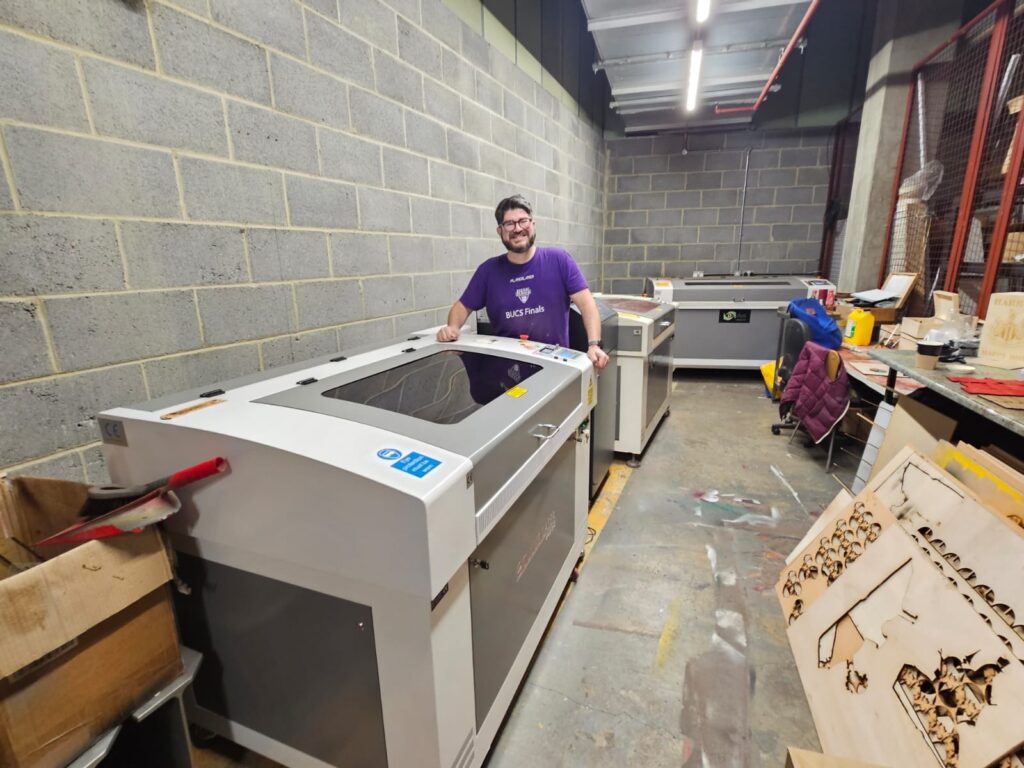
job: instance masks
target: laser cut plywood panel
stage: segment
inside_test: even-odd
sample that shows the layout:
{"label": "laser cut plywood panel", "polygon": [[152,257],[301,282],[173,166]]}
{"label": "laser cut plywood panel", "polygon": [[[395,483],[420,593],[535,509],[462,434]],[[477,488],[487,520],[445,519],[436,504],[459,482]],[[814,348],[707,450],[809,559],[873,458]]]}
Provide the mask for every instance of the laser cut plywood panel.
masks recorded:
{"label": "laser cut plywood panel", "polygon": [[995,367],[1008,369],[1024,367],[1024,293],[996,293],[991,295],[985,322],[981,336],[978,358],[978,362]]}
{"label": "laser cut plywood panel", "polygon": [[1024,537],[1017,535],[1000,515],[982,503],[969,489],[928,459],[916,453],[906,451],[901,454],[902,461],[895,461],[868,484],[879,500],[932,555],[946,561],[971,588],[974,594],[968,596],[972,602],[984,601],[999,618],[1001,633],[1011,632],[1024,641]]}
{"label": "laser cut plywood panel", "polygon": [[835,516],[843,511],[852,502],[854,497],[844,489],[839,492],[829,505],[812,525],[799,543],[785,559],[787,565],[793,562],[812,541],[818,540],[826,527],[833,525]]}
{"label": "laser cut plywood panel", "polygon": [[812,529],[816,534],[808,542],[808,536],[801,542],[804,546],[794,551],[776,586],[777,595],[788,623],[796,621],[804,610],[810,605],[859,557],[874,543],[884,529],[896,522],[869,490],[844,504],[838,503],[843,497],[839,496],[822,515]]}
{"label": "laser cut plywood panel", "polygon": [[979,615],[901,526],[891,526],[822,593],[787,630],[821,742],[826,753],[892,766],[944,766],[948,768],[984,768],[1020,748],[1024,739],[1024,664],[1012,656]]}

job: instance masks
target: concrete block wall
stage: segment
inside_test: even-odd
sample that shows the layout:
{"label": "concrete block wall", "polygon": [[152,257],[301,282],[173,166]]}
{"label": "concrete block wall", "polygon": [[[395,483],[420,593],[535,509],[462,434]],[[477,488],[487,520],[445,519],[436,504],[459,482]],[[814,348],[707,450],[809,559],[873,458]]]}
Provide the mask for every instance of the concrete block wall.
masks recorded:
{"label": "concrete block wall", "polygon": [[608,186],[603,274],[606,291],[637,294],[647,277],[688,277],[699,271],[707,275],[741,272],[809,274],[817,271],[830,164],[827,133],[817,132],[771,132],[743,130],[727,132],[609,140]]}
{"label": "concrete block wall", "polygon": [[106,481],[94,420],[97,411],[402,334],[440,322],[480,261],[501,251],[491,212],[498,198],[520,191],[535,202],[540,242],[568,247],[593,282],[600,279],[605,159],[603,137],[557,92],[535,79],[438,0],[4,0],[0,5],[0,471]]}

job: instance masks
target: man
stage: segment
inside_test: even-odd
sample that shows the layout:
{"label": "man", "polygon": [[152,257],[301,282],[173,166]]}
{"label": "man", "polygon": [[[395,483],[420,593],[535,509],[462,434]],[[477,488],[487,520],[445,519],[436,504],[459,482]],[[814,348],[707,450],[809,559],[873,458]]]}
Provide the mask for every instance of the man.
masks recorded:
{"label": "man", "polygon": [[586,281],[571,255],[563,249],[552,247],[537,247],[531,206],[523,197],[517,195],[501,200],[496,209],[497,233],[508,252],[481,263],[462,295],[450,309],[446,325],[437,332],[437,341],[448,342],[458,340],[462,326],[472,312],[486,306],[488,317],[497,335],[515,338],[524,336],[538,342],[569,346],[568,321],[570,300],[580,309],[588,338],[588,357],[596,369],[604,368],[610,359],[602,348],[600,315]]}

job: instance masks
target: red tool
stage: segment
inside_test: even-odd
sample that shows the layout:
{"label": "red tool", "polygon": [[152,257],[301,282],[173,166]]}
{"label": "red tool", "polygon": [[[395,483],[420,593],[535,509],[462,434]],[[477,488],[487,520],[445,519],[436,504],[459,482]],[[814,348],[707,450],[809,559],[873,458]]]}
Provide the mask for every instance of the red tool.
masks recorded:
{"label": "red tool", "polygon": [[107,513],[75,524],[36,543],[40,545],[73,542],[115,536],[126,532],[139,533],[143,528],[166,518],[180,509],[181,503],[172,490],[228,470],[228,464],[225,458],[217,457],[180,471],[169,476],[142,486],[127,488],[106,487],[97,489],[98,497],[106,499],[136,496],[141,492],[141,496]]}

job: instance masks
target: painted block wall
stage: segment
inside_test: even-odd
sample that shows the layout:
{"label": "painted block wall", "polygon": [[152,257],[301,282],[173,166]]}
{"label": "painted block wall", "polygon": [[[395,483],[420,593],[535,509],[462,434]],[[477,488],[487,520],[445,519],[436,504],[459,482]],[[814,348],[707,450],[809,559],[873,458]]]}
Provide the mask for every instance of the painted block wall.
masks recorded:
{"label": "painted block wall", "polygon": [[603,274],[605,289],[617,293],[639,293],[646,277],[688,277],[699,271],[706,275],[743,273],[810,274],[817,272],[831,156],[827,132],[776,132],[742,130],[718,133],[614,139],[609,141],[608,185]]}
{"label": "painted block wall", "polygon": [[497,199],[519,191],[535,202],[539,241],[569,248],[593,284],[600,280],[606,158],[602,137],[558,92],[519,66],[438,0],[6,0],[0,4],[0,471],[101,482],[107,479],[97,441],[95,413],[190,387],[397,336],[440,322],[479,262],[501,251],[492,214]]}

